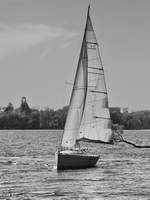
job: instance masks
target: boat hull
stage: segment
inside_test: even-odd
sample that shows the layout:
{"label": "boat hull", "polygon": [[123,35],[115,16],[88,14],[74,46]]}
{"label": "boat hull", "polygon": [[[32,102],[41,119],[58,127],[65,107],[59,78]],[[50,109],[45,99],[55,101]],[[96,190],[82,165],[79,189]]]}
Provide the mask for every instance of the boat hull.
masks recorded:
{"label": "boat hull", "polygon": [[76,169],[87,168],[94,167],[96,164],[100,156],[98,155],[86,154],[82,153],[78,153],[68,154],[57,152],[56,154],[56,158],[57,170],[72,169]]}

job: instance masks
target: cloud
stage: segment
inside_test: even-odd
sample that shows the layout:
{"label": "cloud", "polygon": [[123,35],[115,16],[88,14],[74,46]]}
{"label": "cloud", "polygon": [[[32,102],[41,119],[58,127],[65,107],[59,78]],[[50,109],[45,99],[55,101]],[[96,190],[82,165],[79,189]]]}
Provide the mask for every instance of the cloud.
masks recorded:
{"label": "cloud", "polygon": [[17,52],[17,53],[25,49],[30,48],[43,42],[48,40],[50,41],[54,40],[59,39],[66,44],[73,38],[78,35],[78,33],[71,31],[66,30],[62,28],[53,27],[43,24],[11,24],[13,25],[0,24],[0,58],[3,58],[7,56]]}

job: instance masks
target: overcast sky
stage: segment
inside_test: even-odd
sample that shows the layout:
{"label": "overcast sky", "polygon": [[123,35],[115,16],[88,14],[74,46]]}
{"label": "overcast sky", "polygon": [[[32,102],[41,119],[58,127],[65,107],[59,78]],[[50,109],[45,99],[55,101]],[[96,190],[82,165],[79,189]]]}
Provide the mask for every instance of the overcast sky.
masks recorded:
{"label": "overcast sky", "polygon": [[[28,102],[31,107],[50,107],[56,109],[68,104],[71,90],[71,85],[64,83],[71,82],[72,84],[77,65],[85,23],[88,4],[90,0],[0,0],[0,95],[0,106],[5,106],[11,101],[16,108],[20,105],[20,100],[22,96],[26,96]],[[91,6],[91,16],[93,24],[99,44],[101,56],[104,66],[110,106],[115,106],[128,107],[132,110],[143,109],[150,109],[150,15],[150,0],[93,0]]]}

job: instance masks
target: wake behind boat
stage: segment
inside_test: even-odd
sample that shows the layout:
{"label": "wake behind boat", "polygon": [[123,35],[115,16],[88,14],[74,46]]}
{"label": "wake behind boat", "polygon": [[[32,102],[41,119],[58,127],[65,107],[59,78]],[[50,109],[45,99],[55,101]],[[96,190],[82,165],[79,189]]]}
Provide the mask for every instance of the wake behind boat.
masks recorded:
{"label": "wake behind boat", "polygon": [[94,167],[99,159],[100,155],[96,155],[90,152],[86,149],[80,147],[80,141],[99,142],[110,143],[112,137],[111,122],[108,103],[108,98],[106,86],[105,82],[104,71],[99,51],[99,49],[95,34],[89,13],[90,11],[90,5],[88,9],[85,29],[81,49],[78,64],[73,87],[66,121],[60,150],[56,151],[56,165],[58,170],[63,169],[72,169]]}

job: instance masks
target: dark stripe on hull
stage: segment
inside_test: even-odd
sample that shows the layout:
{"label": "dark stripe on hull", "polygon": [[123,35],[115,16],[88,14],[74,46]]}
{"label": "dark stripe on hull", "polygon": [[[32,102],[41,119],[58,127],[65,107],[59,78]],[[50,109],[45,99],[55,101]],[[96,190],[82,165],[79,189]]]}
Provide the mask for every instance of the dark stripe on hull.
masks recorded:
{"label": "dark stripe on hull", "polygon": [[96,155],[74,154],[64,154],[58,153],[57,162],[57,170],[70,169],[77,169],[93,167],[95,166],[100,156],[98,154],[96,157]]}

